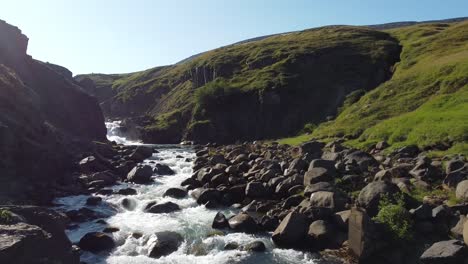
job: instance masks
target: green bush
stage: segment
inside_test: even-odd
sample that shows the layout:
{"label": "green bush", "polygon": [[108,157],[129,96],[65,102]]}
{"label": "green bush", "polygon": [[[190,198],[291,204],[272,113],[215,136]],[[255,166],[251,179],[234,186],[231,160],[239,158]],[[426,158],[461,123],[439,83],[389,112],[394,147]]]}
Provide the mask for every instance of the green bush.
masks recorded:
{"label": "green bush", "polygon": [[2,209],[1,211],[0,209],[0,224],[7,224],[11,222],[12,218],[12,213],[10,211]]}
{"label": "green bush", "polygon": [[303,128],[300,132],[300,134],[309,134],[313,132],[317,127],[317,125],[313,123],[309,123],[305,124]]}
{"label": "green bush", "polygon": [[392,235],[394,240],[411,240],[413,236],[412,229],[413,223],[411,217],[409,213],[405,208],[404,203],[404,199],[402,195],[395,197],[396,202],[392,202],[392,200],[385,196],[381,201],[379,205],[379,213],[372,219],[375,221],[384,225],[387,229]]}

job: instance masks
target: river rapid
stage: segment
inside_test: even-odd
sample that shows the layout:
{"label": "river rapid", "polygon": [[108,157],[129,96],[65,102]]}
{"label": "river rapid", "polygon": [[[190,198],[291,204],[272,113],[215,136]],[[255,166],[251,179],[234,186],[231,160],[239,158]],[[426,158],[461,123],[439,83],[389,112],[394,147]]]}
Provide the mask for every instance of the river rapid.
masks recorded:
{"label": "river rapid", "polygon": [[[123,183],[113,186],[114,190],[131,187],[137,191],[136,195],[126,196],[115,194],[107,196],[100,196],[104,201],[96,206],[86,206],[86,200],[91,196],[83,195],[63,197],[55,200],[58,210],[65,211],[86,207],[100,213],[104,222],[95,220],[82,223],[66,231],[69,238],[73,243],[77,243],[87,232],[102,231],[106,226],[116,227],[119,231],[109,234],[116,241],[116,248],[108,254],[94,254],[84,251],[80,258],[85,263],[136,264],[165,263],[183,264],[240,263],[250,264],[277,263],[320,263],[316,255],[289,249],[280,249],[275,247],[271,240],[271,235],[266,233],[253,235],[242,233],[221,232],[211,228],[212,221],[219,209],[208,209],[203,205],[198,205],[194,199],[189,195],[182,199],[163,197],[164,192],[170,187],[180,187],[181,182],[192,175],[192,161],[195,157],[194,151],[189,147],[174,145],[151,145],[159,151],[143,162],[154,167],[157,162],[167,165],[177,173],[171,176],[163,176],[153,175],[154,182],[147,185],[127,183]],[[149,251],[156,238],[154,233],[161,231],[176,231],[184,237],[184,241],[177,251],[167,256],[156,259],[148,257]],[[165,214],[155,214],[144,212],[145,206],[151,201],[162,202],[170,201],[179,205],[181,210],[173,213]],[[238,250],[224,250],[224,246],[232,241],[242,245],[259,240],[266,244],[266,251],[257,253]],[[122,144],[140,144],[142,143],[129,141],[119,132],[119,121],[106,123],[108,130],[108,138]],[[124,198],[132,199],[136,204],[135,210],[126,210],[120,205]],[[238,212],[234,209],[225,208],[220,210],[228,217]]]}

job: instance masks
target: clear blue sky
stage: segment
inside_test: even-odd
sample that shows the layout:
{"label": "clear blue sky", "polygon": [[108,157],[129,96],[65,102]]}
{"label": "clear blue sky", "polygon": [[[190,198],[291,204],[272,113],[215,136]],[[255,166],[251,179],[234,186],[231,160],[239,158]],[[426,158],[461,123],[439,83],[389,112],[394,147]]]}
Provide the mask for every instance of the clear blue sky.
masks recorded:
{"label": "clear blue sky", "polygon": [[93,72],[108,73],[132,72],[156,66],[171,64],[197,53],[249,38],[269,34],[303,29],[332,24],[345,24],[360,25],[412,20],[429,20],[468,16],[468,0],[394,0],[390,1],[376,0],[282,0],[164,0],[74,0],[2,0],[0,8],[0,18],[20,28],[30,38],[28,52],[35,58],[65,66],[76,74]]}

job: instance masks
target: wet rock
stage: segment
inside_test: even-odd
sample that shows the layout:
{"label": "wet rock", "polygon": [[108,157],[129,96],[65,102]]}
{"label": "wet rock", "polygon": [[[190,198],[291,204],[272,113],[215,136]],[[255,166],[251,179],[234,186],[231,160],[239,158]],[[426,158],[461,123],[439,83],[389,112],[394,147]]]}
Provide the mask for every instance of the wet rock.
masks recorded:
{"label": "wet rock", "polygon": [[152,171],[151,167],[148,165],[137,165],[128,173],[127,177],[127,181],[141,184],[148,183],[151,181]]}
{"label": "wet rock", "polygon": [[224,250],[234,250],[238,248],[239,248],[239,244],[235,242],[230,242],[228,243],[224,246]]}
{"label": "wet rock", "polygon": [[97,190],[97,194],[103,195],[107,195],[105,196],[113,194],[113,190],[111,189],[102,189],[98,191]]}
{"label": "wet rock", "polygon": [[170,213],[181,210],[180,209],[180,207],[176,204],[172,202],[167,202],[165,203],[152,205],[151,207],[146,210],[149,213],[156,213],[154,214],[161,213]]}
{"label": "wet rock", "polygon": [[153,153],[153,149],[151,147],[143,146],[138,146],[129,157],[132,160],[139,162],[151,157]]}
{"label": "wet rock", "polygon": [[233,231],[238,232],[253,233],[258,231],[258,226],[254,219],[247,213],[245,213],[241,212],[228,220],[229,226]]}
{"label": "wet rock", "polygon": [[126,195],[136,195],[137,193],[137,191],[135,189],[131,188],[123,188],[125,189],[120,189],[114,193],[117,193],[115,194]]}
{"label": "wet rock", "polygon": [[102,171],[107,170],[108,166],[108,164],[104,161],[95,157],[96,156],[88,156],[80,161],[79,164],[80,170],[84,173],[88,173],[86,174]]}
{"label": "wet rock", "polygon": [[202,188],[197,188],[191,193],[192,197],[196,200],[198,204],[205,204],[211,201],[218,202],[221,198],[221,194],[218,190],[209,188],[208,189]]}
{"label": "wet rock", "polygon": [[179,234],[175,232],[167,231],[163,231],[165,232],[158,232],[155,234],[157,239],[151,246],[151,251],[150,249],[149,257],[154,258],[160,258],[160,257],[168,255],[175,251],[176,251],[183,241],[183,237]]}
{"label": "wet rock", "polygon": [[99,232],[92,232],[87,234],[81,238],[78,244],[81,249],[87,251],[89,251],[95,253],[103,251],[107,251],[112,249],[115,247],[115,243],[112,238],[103,233]]}
{"label": "wet rock", "polygon": [[100,214],[90,209],[86,208],[81,208],[77,210],[72,210],[68,211],[65,213],[69,218],[71,221],[76,222],[84,222],[90,220],[95,219],[100,217]]}
{"label": "wet rock", "polygon": [[101,203],[102,202],[102,198],[101,197],[93,196],[94,197],[89,197],[86,201],[86,205],[95,206]]}
{"label": "wet rock", "polygon": [[378,211],[378,206],[380,201],[384,196],[388,196],[391,200],[396,193],[399,193],[399,188],[395,184],[383,181],[379,181],[377,182],[372,182],[362,189],[358,197],[357,202],[358,205],[366,209],[366,210],[371,217],[376,215]]}
{"label": "wet rock", "polygon": [[266,250],[266,248],[265,244],[261,241],[256,241],[249,243],[242,248],[247,251],[258,252],[262,252]]}
{"label": "wet rock", "polygon": [[155,174],[163,176],[170,175],[174,175],[175,173],[168,165],[162,164],[156,164],[156,165],[153,171]]}
{"label": "wet rock", "polygon": [[215,217],[212,224],[212,228],[219,229],[221,229],[229,227],[229,223],[225,216],[225,215],[220,212],[218,212]]}
{"label": "wet rock", "polygon": [[136,208],[137,204],[136,200],[129,198],[126,198],[122,199],[121,203],[122,207],[130,211],[132,211]]}
{"label": "wet rock", "polygon": [[422,254],[420,258],[420,261],[425,264],[461,264],[465,261],[468,256],[468,251],[466,246],[461,241],[457,240],[449,240],[435,243]]}
{"label": "wet rock", "polygon": [[102,232],[105,233],[112,233],[120,231],[120,229],[116,227],[108,227],[104,228]]}
{"label": "wet rock", "polygon": [[306,216],[302,214],[295,212],[291,212],[284,218],[278,227],[277,227],[272,236],[274,243],[280,247],[290,248],[299,246],[302,242],[305,237],[307,231],[308,225]]}
{"label": "wet rock", "polygon": [[163,195],[163,197],[167,197],[165,196],[176,198],[183,198],[187,196],[187,191],[183,189],[179,188],[169,188],[168,191],[167,189]]}

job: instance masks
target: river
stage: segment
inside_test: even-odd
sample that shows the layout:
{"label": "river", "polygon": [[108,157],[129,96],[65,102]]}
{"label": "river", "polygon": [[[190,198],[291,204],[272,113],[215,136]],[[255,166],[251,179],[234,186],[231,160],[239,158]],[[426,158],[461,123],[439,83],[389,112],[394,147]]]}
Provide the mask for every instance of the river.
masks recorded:
{"label": "river", "polygon": [[[198,205],[190,195],[182,199],[163,197],[163,193],[170,187],[180,187],[180,183],[192,175],[192,161],[195,157],[194,151],[189,147],[184,147],[177,145],[153,145],[160,153],[154,153],[152,157],[143,162],[152,166],[157,163],[168,164],[177,174],[170,176],[161,176],[153,175],[154,182],[146,185],[126,183],[119,184],[111,188],[117,189],[130,187],[138,191],[136,195],[126,196],[115,194],[108,196],[100,196],[104,201],[98,206],[86,206],[87,195],[69,196],[56,199],[57,209],[63,211],[87,207],[102,214],[106,223],[98,223],[94,220],[80,224],[74,228],[66,231],[69,238],[73,243],[77,243],[87,232],[101,231],[107,226],[117,227],[119,231],[109,234],[116,241],[116,248],[108,254],[93,254],[85,251],[80,258],[85,263],[136,264],[164,263],[185,264],[205,264],[242,263],[249,264],[284,263],[320,263],[313,254],[287,249],[280,249],[275,247],[271,240],[270,235],[266,233],[254,235],[242,233],[221,232],[211,228],[212,221],[218,210],[208,209],[202,205]],[[184,242],[177,251],[167,256],[157,259],[148,257],[149,249],[156,238],[154,233],[160,231],[174,231],[180,233],[184,238]],[[181,210],[173,213],[165,214],[155,214],[144,212],[144,208],[150,201],[163,202],[171,201],[179,205]],[[240,245],[259,240],[263,241],[267,248],[265,252],[255,253],[238,250],[223,250],[224,246],[230,242],[236,242]],[[105,123],[108,129],[108,138],[122,144],[142,144],[129,141],[119,133],[118,122]],[[135,200],[136,206],[134,210],[126,210],[120,205],[123,198]],[[237,212],[233,209],[225,208],[222,212],[227,216],[233,215]],[[133,236],[138,232],[142,237]]]}

